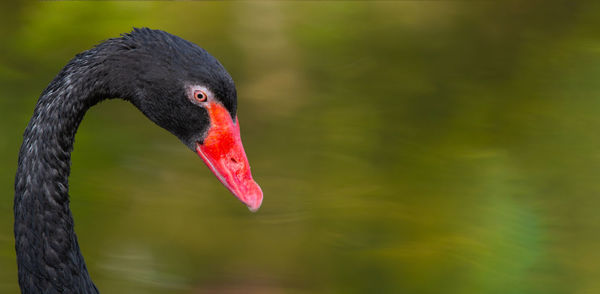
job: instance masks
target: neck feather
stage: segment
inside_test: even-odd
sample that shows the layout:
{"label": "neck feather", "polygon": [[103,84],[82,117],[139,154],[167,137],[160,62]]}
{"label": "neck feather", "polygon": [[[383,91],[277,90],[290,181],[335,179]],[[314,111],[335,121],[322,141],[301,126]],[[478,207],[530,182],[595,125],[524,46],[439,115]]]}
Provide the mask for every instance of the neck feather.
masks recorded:
{"label": "neck feather", "polygon": [[94,293],[98,292],[90,278],[75,235],[72,215],[69,207],[68,178],[70,171],[70,157],[76,131],[87,109],[106,97],[119,97],[118,93],[110,93],[108,83],[102,80],[102,68],[106,68],[106,59],[101,59],[98,47],[79,55],[70,62],[50,84],[42,94],[35,108],[33,116],[25,130],[23,143],[20,149],[18,167],[15,182],[15,193],[14,206],[15,222],[14,227],[19,279],[22,293]]}

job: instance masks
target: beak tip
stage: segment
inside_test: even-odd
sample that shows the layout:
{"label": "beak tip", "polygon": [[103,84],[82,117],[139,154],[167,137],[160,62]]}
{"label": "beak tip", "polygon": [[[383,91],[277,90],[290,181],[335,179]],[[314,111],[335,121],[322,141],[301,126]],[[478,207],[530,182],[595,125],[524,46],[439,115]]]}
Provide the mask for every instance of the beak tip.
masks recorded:
{"label": "beak tip", "polygon": [[249,206],[248,207],[249,211],[253,213],[255,213],[259,210],[260,206],[261,205],[259,205],[255,207]]}
{"label": "beak tip", "polygon": [[254,213],[258,211],[258,210],[261,206],[263,198],[263,193],[259,185],[255,182],[253,182],[254,184],[253,190],[254,190],[247,199],[249,200],[245,201],[244,201],[250,211]]}

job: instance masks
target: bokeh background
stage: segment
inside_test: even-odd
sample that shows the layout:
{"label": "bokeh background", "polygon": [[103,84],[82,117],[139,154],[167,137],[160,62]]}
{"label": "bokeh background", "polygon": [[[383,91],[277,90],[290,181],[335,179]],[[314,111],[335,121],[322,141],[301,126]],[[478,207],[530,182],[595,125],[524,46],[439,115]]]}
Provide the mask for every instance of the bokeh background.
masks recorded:
{"label": "bokeh background", "polygon": [[90,109],[79,129],[72,158],[71,203],[80,244],[94,282],[105,293],[600,293],[600,27],[600,4],[589,1],[266,2],[0,2],[0,293],[18,292],[12,229],[13,182],[21,136],[41,91],[74,54],[135,27],[160,28],[201,45],[221,61],[237,82],[242,136],[254,175],[266,194],[262,209],[254,215],[228,193],[198,158],[170,134],[154,125],[129,104],[115,99]]}

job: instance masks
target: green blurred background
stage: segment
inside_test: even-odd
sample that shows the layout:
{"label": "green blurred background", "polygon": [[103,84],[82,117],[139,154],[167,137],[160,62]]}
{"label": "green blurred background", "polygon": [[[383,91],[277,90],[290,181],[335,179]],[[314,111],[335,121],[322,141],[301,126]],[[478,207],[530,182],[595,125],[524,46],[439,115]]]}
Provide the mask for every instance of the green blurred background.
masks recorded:
{"label": "green blurred background", "polygon": [[80,127],[72,157],[71,205],[82,250],[94,281],[104,293],[600,293],[600,82],[600,6],[592,1],[314,2],[1,2],[0,13],[0,192],[0,293],[18,292],[12,229],[13,182],[21,136],[40,93],[72,56],[102,41],[141,26],[162,29],[199,44],[220,60],[234,77],[238,88],[242,136],[255,178],[266,193],[262,209],[253,215],[228,192],[196,156],[175,138],[146,119],[132,106],[116,99],[91,108]]}

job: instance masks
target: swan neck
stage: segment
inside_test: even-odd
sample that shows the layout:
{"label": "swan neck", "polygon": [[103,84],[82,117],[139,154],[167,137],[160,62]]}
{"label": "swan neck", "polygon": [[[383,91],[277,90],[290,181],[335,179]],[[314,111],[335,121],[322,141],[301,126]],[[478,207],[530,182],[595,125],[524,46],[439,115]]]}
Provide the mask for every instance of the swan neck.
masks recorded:
{"label": "swan neck", "polygon": [[70,159],[76,131],[87,109],[102,100],[105,94],[106,84],[101,79],[102,75],[97,65],[98,61],[94,49],[77,56],[67,65],[42,93],[35,108],[34,113],[24,133],[24,140],[20,150],[15,185],[14,211],[15,217],[14,229],[19,279],[22,293],[99,293],[90,278],[75,235],[73,219],[69,206],[68,185],[68,177],[70,173]]}

